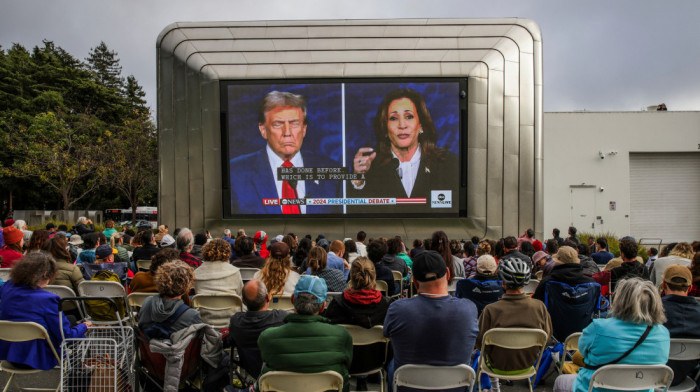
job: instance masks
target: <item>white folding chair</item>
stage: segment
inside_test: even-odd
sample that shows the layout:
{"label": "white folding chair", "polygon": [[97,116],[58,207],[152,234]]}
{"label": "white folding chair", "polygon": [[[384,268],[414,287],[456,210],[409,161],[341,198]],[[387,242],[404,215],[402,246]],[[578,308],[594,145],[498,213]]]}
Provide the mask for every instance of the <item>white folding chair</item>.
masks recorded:
{"label": "white folding chair", "polygon": [[242,280],[244,283],[253,279],[255,274],[261,269],[255,268],[253,268],[239,267],[240,272]]}
{"label": "white folding chair", "polygon": [[[688,361],[696,360],[700,359],[700,339],[672,338],[670,343],[669,360]],[[692,377],[688,376],[686,379],[676,386],[670,386],[668,390],[671,392],[690,392],[694,390],[696,386],[695,382]]]}
{"label": "white folding chair", "polygon": [[137,260],[136,263],[137,269],[140,271],[150,271],[151,261],[150,259],[143,259],[141,260]]}
{"label": "white folding chair", "polygon": [[[79,296],[69,287],[60,285],[47,285],[44,290],[51,292],[57,295],[61,298],[66,298],[75,297]],[[72,301],[80,314],[81,320],[85,318],[84,310],[81,302],[77,301]]]}
{"label": "white folding chair", "polygon": [[377,280],[376,283],[376,290],[377,290],[383,293],[384,297],[388,295],[388,286],[386,282],[382,280]]}
{"label": "white folding chair", "polygon": [[440,366],[407,364],[397,368],[394,374],[393,391],[396,392],[399,386],[404,386],[417,389],[428,390],[439,390],[456,388],[469,386],[469,392],[472,392],[475,379],[475,374],[473,370],[470,366],[463,364],[451,366]]}
{"label": "white folding chair", "polygon": [[[40,339],[44,341],[49,346],[57,361],[60,363],[60,359],[45,328],[40,324],[33,322],[19,322],[2,320],[0,323],[0,340],[11,342],[22,342]],[[14,379],[15,375],[23,375],[39,373],[45,371],[38,369],[26,369],[18,368],[6,360],[0,361],[0,371],[11,374],[2,392],[7,391],[12,384],[17,390],[59,391],[60,384],[55,388],[22,388],[17,385]]]}
{"label": "white folding chair", "polygon": [[392,270],[393,280],[394,278],[394,284],[400,288],[398,289],[400,289],[398,293],[391,296],[392,297],[396,298],[400,298],[403,294],[403,277],[401,273],[402,272]]}
{"label": "white folding chair", "polygon": [[127,297],[127,302],[130,309],[132,313],[132,316],[138,320],[138,314],[146,299],[151,296],[158,295],[158,292],[131,292]]}
{"label": "white folding chair", "polygon": [[[380,391],[384,392],[385,377],[383,369],[387,359],[390,339],[383,335],[383,326],[379,325],[370,328],[366,328],[355,325],[343,325],[342,326],[349,332],[352,338],[354,350],[357,349],[361,351],[362,347],[383,343],[384,345],[384,355],[381,357],[377,356],[372,358],[373,363],[369,363],[365,361],[358,365],[353,362],[350,371],[350,376],[361,376],[379,373],[380,377]],[[353,370],[361,366],[361,369]],[[354,354],[352,358],[357,358]]]}
{"label": "white folding chair", "polygon": [[291,296],[272,296],[272,297],[269,303],[269,309],[276,309],[290,311],[295,310],[291,300]]}
{"label": "white folding chair", "polygon": [[[546,332],[540,329],[518,328],[496,328],[486,331],[483,336],[482,349],[482,354],[479,358],[479,363],[477,375],[478,381],[483,373],[495,378],[510,380],[515,380],[528,379],[528,383],[530,392],[533,390],[531,377],[536,375],[548,337]],[[485,347],[491,345],[516,350],[536,347],[540,348],[537,357],[537,366],[533,366],[518,373],[505,375],[494,372],[486,363],[484,351]],[[479,383],[479,392],[481,392],[481,383]]]}
{"label": "white folding chair", "polygon": [[[103,320],[92,320],[95,324],[104,325],[123,325],[124,322],[129,322],[132,320],[128,308],[128,303],[124,287],[119,283],[111,281],[100,281],[88,280],[80,283],[78,287],[78,294],[82,297],[105,297],[113,299],[118,307],[122,304],[124,307],[124,316],[123,320],[118,310],[116,314],[117,321]],[[90,304],[86,302],[85,307],[86,315],[91,318],[90,311]]]}
{"label": "white folding chair", "polygon": [[199,308],[201,317],[204,322],[211,325],[215,328],[220,329],[228,327],[230,318],[234,313],[242,311],[242,300],[240,296],[233,294],[197,294],[192,299],[192,304],[194,308]]}
{"label": "white folding chair", "polygon": [[261,375],[257,382],[258,388],[261,392],[271,392],[275,391],[284,392],[321,392],[331,390],[339,392],[343,390],[343,377],[338,373],[334,371],[328,371],[317,373],[301,373],[282,371],[272,371]]}
{"label": "white folding chair", "polygon": [[571,363],[570,359],[571,357],[570,353],[574,351],[578,350],[578,342],[582,333],[578,332],[574,333],[567,337],[563,345],[564,347],[564,352],[563,356],[560,360],[556,365],[559,374],[562,374],[563,370],[563,365],[566,363]]}
{"label": "white folding chair", "polygon": [[588,392],[592,392],[593,388],[602,388],[621,391],[634,391],[655,388],[659,388],[663,391],[667,390],[673,378],[673,371],[667,365],[625,365],[616,364],[604,366],[595,371],[592,376],[590,382]]}
{"label": "white folding chair", "polygon": [[450,281],[448,285],[448,293],[452,296],[454,296],[456,292],[457,283],[461,280],[466,278],[462,277],[453,277]]}
{"label": "white folding chair", "polygon": [[535,291],[539,284],[539,280],[534,279],[530,279],[529,283],[523,287],[523,293],[529,295],[534,294]]}
{"label": "white folding chair", "polygon": [[6,282],[7,281],[10,279],[10,272],[11,268],[0,268],[0,279],[1,279]]}

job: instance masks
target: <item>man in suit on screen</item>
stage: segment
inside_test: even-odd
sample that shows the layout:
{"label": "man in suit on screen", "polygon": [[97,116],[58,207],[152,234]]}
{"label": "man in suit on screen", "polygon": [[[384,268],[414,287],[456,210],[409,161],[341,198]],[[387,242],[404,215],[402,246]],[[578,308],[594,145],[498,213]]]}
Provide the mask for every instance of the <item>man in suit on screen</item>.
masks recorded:
{"label": "man in suit on screen", "polygon": [[283,180],[278,177],[278,168],[309,167],[335,167],[339,165],[331,160],[308,151],[300,152],[306,133],[308,123],[306,105],[306,100],[303,96],[287,92],[272,91],[266,95],[260,107],[258,118],[258,127],[261,135],[267,142],[266,147],[258,151],[232,159],[230,163],[232,214],[325,214],[340,213],[340,206],[307,205],[264,205],[263,199],[335,198],[340,196],[340,181],[330,180]]}

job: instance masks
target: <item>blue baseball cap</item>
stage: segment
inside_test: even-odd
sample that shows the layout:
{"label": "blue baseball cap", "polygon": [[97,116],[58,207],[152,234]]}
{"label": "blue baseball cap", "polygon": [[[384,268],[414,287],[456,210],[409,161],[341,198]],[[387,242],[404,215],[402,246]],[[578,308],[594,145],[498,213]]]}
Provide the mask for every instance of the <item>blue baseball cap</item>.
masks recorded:
{"label": "blue baseball cap", "polygon": [[301,293],[308,293],[314,295],[317,299],[317,303],[322,303],[326,301],[327,287],[325,280],[316,276],[304,275],[300,277],[300,278],[295,287],[294,296],[297,297]]}

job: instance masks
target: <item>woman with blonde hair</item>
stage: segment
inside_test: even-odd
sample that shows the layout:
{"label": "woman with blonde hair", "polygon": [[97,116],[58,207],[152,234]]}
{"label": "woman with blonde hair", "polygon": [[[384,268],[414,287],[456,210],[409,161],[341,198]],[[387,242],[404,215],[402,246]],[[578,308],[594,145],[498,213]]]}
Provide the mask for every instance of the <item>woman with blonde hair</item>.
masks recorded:
{"label": "woman with blonde hair", "polygon": [[389,298],[382,296],[380,291],[376,290],[376,270],[373,262],[366,257],[360,256],[353,263],[350,270],[350,287],[343,291],[343,295],[336,298],[330,303],[324,314],[333,324],[350,324],[370,328],[375,325],[383,325],[384,319],[390,303]]}
{"label": "woman with blonde hair", "polygon": [[654,263],[650,273],[650,277],[653,283],[658,287],[661,285],[664,271],[669,265],[682,265],[687,267],[691,267],[691,261],[695,255],[691,245],[687,242],[679,242],[673,247],[668,256],[658,258]]}
{"label": "woman with blonde hair", "polygon": [[312,275],[318,276],[326,281],[327,288],[328,292],[342,292],[346,287],[346,283],[344,273],[337,269],[332,269],[327,267],[327,253],[323,248],[316,246],[311,249],[308,256],[308,265]]}
{"label": "woman with blonde hair", "polygon": [[598,368],[612,363],[640,365],[665,365],[668,360],[670,341],[669,332],[663,325],[666,321],[662,301],[658,291],[651,282],[640,278],[632,278],[619,281],[616,288],[615,298],[611,306],[611,316],[605,319],[595,319],[584,329],[579,341],[579,350],[584,359],[585,366],[580,368],[576,375],[564,375],[557,378],[553,388],[554,392],[572,391],[579,392],[588,392],[591,376]]}
{"label": "woman with blonde hair", "polygon": [[124,233],[115,231],[115,232],[111,234],[110,239],[110,244],[112,248],[117,250],[117,253],[115,257],[115,262],[130,262],[130,258],[127,250],[124,246],[123,241],[124,243]]}
{"label": "woman with blonde hair", "polygon": [[263,268],[254,275],[254,279],[260,279],[266,286],[270,295],[275,296],[291,296],[300,277],[300,275],[292,269],[289,255],[290,249],[288,245],[283,242],[277,242],[268,249],[269,255]]}

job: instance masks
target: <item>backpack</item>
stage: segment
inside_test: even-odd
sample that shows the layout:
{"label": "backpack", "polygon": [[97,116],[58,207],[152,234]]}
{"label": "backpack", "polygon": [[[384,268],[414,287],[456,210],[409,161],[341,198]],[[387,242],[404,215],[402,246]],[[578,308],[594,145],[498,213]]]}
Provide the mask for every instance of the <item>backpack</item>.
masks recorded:
{"label": "backpack", "polygon": [[[86,302],[87,312],[94,321],[117,321],[116,315],[113,310],[109,302],[102,300],[87,300]],[[100,270],[95,273],[90,280],[101,281],[112,281],[122,284],[117,274],[107,270]],[[120,318],[124,320],[125,314],[125,305],[122,298],[115,298],[114,300],[117,306]]]}
{"label": "backpack", "polygon": [[149,339],[168,339],[171,334],[169,330],[172,325],[189,307],[183,303],[171,316],[161,323],[152,323],[148,325],[143,328],[143,332]]}

